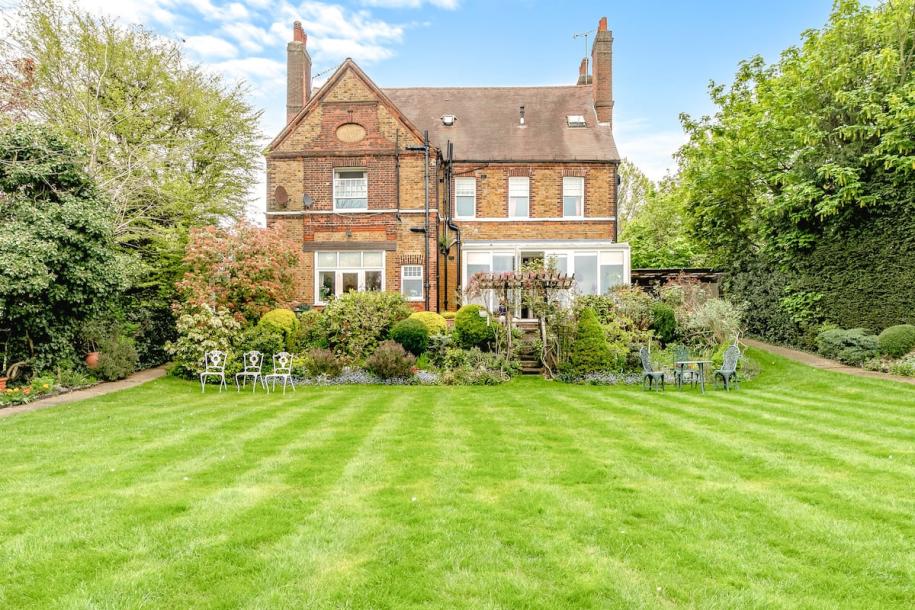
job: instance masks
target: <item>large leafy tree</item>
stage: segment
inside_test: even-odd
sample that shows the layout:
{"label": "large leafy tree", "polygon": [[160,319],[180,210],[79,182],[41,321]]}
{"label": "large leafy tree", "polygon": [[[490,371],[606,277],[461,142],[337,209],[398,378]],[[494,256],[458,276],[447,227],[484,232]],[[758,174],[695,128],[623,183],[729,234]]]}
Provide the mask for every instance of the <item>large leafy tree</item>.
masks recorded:
{"label": "large leafy tree", "polygon": [[[825,319],[848,325],[863,323],[876,326],[906,317],[904,312],[881,317],[868,314],[875,300],[891,300],[882,306],[884,311],[902,312],[915,308],[910,291],[892,294],[878,287],[890,280],[855,284],[835,280],[836,247],[853,235],[879,240],[880,231],[862,230],[892,218],[904,223],[915,217],[915,0],[890,0],[876,7],[866,7],[853,0],[839,0],[825,28],[805,32],[801,46],[787,49],[776,63],[768,65],[758,57],[742,63],[732,85],[712,84],[711,96],[718,109],[713,116],[682,119],[690,139],[680,153],[680,175],[693,234],[711,249],[718,262],[743,269],[758,268],[756,261],[763,259],[786,279],[779,298],[781,305],[797,322],[807,324]],[[874,276],[902,265],[915,272],[910,242],[897,240],[898,254],[888,260],[876,240],[869,257],[854,256],[842,261]],[[859,312],[845,305],[840,316],[830,310],[831,303],[859,299]]]}
{"label": "large leafy tree", "polygon": [[265,313],[274,308],[292,306],[304,290],[304,255],[300,247],[277,228],[261,228],[245,223],[240,223],[229,229],[212,226],[193,230],[184,261],[187,270],[178,286],[185,303],[198,306],[207,305],[213,308],[225,308],[240,321],[256,322]]}
{"label": "large leafy tree", "polygon": [[635,218],[645,205],[649,199],[654,193],[655,187],[651,180],[629,159],[623,159],[619,166],[619,172],[620,182],[617,194],[618,211],[617,219],[621,229],[625,229],[626,224]]}
{"label": "large leafy tree", "polygon": [[80,324],[108,306],[110,299],[116,299],[125,282],[124,269],[113,236],[109,203],[83,169],[82,160],[65,138],[47,128],[21,123],[0,131],[0,215],[3,225],[0,235],[0,319],[7,361],[27,360],[38,368],[75,356],[74,341]]}

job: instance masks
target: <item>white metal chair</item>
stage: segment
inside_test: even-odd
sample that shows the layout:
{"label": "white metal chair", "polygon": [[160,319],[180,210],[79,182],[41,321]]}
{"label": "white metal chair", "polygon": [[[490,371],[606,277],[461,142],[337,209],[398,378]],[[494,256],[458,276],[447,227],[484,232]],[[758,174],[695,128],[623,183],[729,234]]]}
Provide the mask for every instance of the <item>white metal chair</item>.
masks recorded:
{"label": "white metal chair", "polygon": [[[262,376],[263,355],[259,351],[253,350],[244,353],[242,358],[243,362],[243,370],[235,374],[235,382],[238,392],[240,392],[241,386],[245,386],[249,377],[253,378],[252,392],[255,392],[258,382],[264,383]],[[239,378],[243,382],[239,386]]]}
{"label": "white metal chair", "polygon": [[285,393],[287,382],[295,392],[295,387],[292,375],[292,365],[293,355],[285,351],[273,355],[273,372],[262,377],[266,389],[268,383],[272,384],[271,389],[275,391],[275,387],[277,380],[282,380],[283,386],[283,395]]}
{"label": "white metal chair", "polygon": [[205,392],[206,378],[212,376],[220,379],[219,392],[227,388],[225,378],[225,368],[227,357],[226,351],[216,350],[212,350],[204,353],[204,369],[200,374],[201,391]]}

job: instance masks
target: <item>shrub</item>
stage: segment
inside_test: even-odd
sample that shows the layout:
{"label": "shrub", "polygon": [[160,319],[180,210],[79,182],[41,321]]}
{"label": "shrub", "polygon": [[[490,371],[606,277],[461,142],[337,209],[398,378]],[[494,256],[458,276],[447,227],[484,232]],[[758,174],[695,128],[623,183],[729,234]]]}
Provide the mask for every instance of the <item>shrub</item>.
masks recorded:
{"label": "shrub", "polygon": [[632,329],[639,330],[646,330],[650,327],[652,319],[651,308],[653,301],[650,295],[641,288],[625,286],[616,286],[611,293],[618,314],[632,321]]}
{"label": "shrub", "polygon": [[433,335],[429,337],[426,354],[428,355],[429,361],[434,367],[443,367],[446,355],[449,349],[451,349],[454,342],[452,336],[447,334]]}
{"label": "shrub", "polygon": [[878,341],[880,352],[885,355],[896,358],[900,358],[915,349],[915,325],[904,324],[889,327],[882,331],[878,337]]}
{"label": "shrub", "polygon": [[409,317],[420,321],[427,327],[429,336],[447,332],[447,323],[444,317],[438,313],[428,311],[416,312]]}
{"label": "shrub", "polygon": [[602,325],[617,321],[620,314],[617,310],[614,297],[610,295],[580,295],[575,298],[574,307],[576,317],[580,316],[581,311],[585,308],[589,308],[593,310],[596,315],[599,322]]}
{"label": "shrub", "polygon": [[241,325],[225,309],[214,310],[207,305],[185,309],[177,318],[177,339],[167,344],[166,348],[175,360],[171,373],[178,376],[193,378],[197,375],[202,365],[204,352],[217,349],[228,350]]}
{"label": "shrub", "polygon": [[329,378],[334,378],[339,376],[343,370],[343,364],[330,349],[314,348],[309,350],[305,355],[304,362],[305,369],[308,375],[312,377],[325,376]]}
{"label": "shrub", "polygon": [[331,301],[325,309],[324,314],[329,346],[341,357],[360,360],[374,352],[379,342],[388,335],[393,325],[409,316],[413,312],[399,293],[373,292],[349,292]]}
{"label": "shrub", "polygon": [[287,350],[291,351],[295,342],[295,338],[299,330],[300,324],[298,319],[292,310],[279,308],[271,310],[262,316],[258,322],[258,326],[279,333]]}
{"label": "shrub", "polygon": [[674,341],[677,337],[677,323],[674,308],[663,302],[657,301],[652,304],[651,309],[651,328],[660,342],[665,345]]}
{"label": "shrub", "polygon": [[817,335],[816,342],[818,351],[826,357],[838,360],[844,363],[857,366],[879,354],[879,345],[878,338],[870,333],[865,329],[858,328],[849,330],[837,329],[829,329],[821,332]]}
{"label": "shrub", "polygon": [[732,342],[740,331],[743,312],[741,308],[728,301],[721,299],[710,299],[688,314],[682,330],[688,342],[692,344],[712,348],[723,343]]}
{"label": "shrub", "polygon": [[607,371],[612,367],[614,358],[607,344],[603,330],[599,323],[595,313],[591,308],[586,308],[581,311],[578,322],[576,335],[571,347],[567,363],[563,367],[563,373],[570,377],[580,377],[586,374]]}
{"label": "shrub", "polygon": [[92,372],[102,379],[110,381],[126,378],[136,370],[138,360],[138,356],[133,338],[118,334],[114,334],[98,342],[99,352],[98,367]]}
{"label": "shrub", "polygon": [[395,341],[388,340],[381,343],[372,355],[366,359],[365,368],[370,372],[382,379],[405,378],[412,376],[412,369],[415,363],[415,357],[406,351],[403,346]]}
{"label": "shrub", "polygon": [[325,316],[319,310],[309,310],[299,314],[299,327],[293,339],[292,352],[300,352],[312,348],[327,348],[328,344],[326,322]]}
{"label": "shrub", "polygon": [[426,325],[421,321],[412,317],[401,321],[394,325],[391,331],[390,338],[402,345],[408,351],[417,356],[423,353],[427,346],[429,338],[429,331]]}
{"label": "shrub", "polygon": [[481,317],[480,312],[487,312],[481,305],[469,304],[461,307],[457,313],[455,319],[454,336],[457,343],[461,346],[467,348],[488,346],[495,338],[495,331],[487,317]]}
{"label": "shrub", "polygon": [[235,351],[240,355],[249,351],[259,351],[265,356],[264,360],[265,364],[270,363],[273,354],[286,350],[286,345],[282,333],[270,325],[259,325],[250,327],[243,332],[235,344]]}
{"label": "shrub", "polygon": [[442,317],[446,320],[454,320],[456,316],[456,312],[450,311],[446,311],[441,314]]}
{"label": "shrub", "polygon": [[915,352],[914,352],[890,365],[890,372],[897,375],[915,377]]}

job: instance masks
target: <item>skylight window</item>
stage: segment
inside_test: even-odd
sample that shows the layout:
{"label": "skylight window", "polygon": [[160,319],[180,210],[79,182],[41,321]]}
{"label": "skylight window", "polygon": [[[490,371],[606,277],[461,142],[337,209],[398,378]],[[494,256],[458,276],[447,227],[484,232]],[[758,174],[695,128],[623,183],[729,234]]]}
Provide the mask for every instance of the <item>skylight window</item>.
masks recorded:
{"label": "skylight window", "polygon": [[583,115],[567,115],[567,125],[570,127],[586,127],[587,125],[585,119]]}

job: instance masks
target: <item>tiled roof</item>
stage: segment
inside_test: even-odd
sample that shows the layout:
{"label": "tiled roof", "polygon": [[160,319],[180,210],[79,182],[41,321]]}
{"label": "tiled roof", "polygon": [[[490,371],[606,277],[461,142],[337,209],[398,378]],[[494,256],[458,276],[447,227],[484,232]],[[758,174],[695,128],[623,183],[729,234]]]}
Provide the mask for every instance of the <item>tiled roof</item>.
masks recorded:
{"label": "tiled roof", "polygon": [[[443,151],[447,140],[454,142],[454,159],[478,161],[503,160],[530,161],[555,160],[592,160],[615,161],[620,159],[609,124],[597,124],[590,85],[570,86],[466,88],[382,88],[383,93],[420,129],[429,131],[431,144]],[[584,115],[587,127],[568,127],[566,115]],[[446,114],[456,115],[456,122],[450,127],[442,124],[441,116]],[[519,106],[525,106],[525,127],[519,127]]]}

